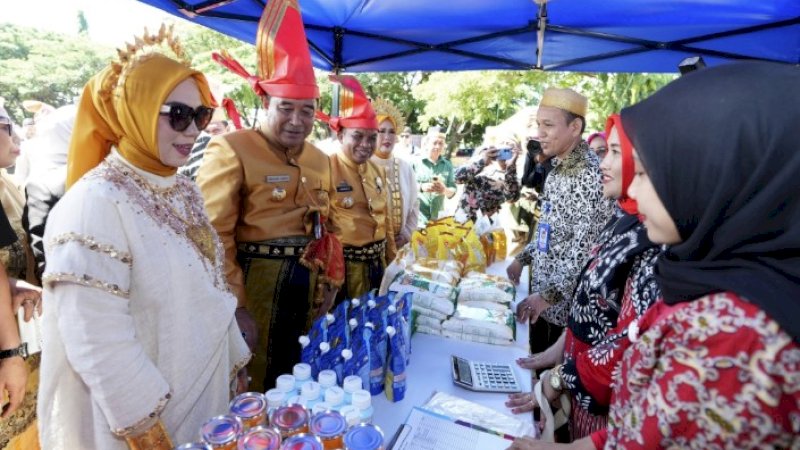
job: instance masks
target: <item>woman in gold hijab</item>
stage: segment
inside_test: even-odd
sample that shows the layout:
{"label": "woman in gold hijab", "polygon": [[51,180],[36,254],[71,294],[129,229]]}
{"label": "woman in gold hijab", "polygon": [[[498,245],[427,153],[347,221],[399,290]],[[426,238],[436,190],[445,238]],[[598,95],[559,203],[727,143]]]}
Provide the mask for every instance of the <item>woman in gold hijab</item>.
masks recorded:
{"label": "woman in gold hijab", "polygon": [[120,53],[120,60],[93,77],[86,86],[79,105],[68,158],[68,191],[51,212],[44,238],[47,264],[43,277],[45,310],[43,318],[44,342],[38,408],[42,448],[55,449],[96,448],[109,449],[142,448],[169,449],[173,442],[194,440],[204,420],[225,412],[238,373],[250,356],[233,316],[237,300],[228,290],[223,270],[223,251],[205,213],[202,199],[193,182],[175,172],[186,161],[197,134],[208,124],[215,105],[204,76],[186,64],[147,47],[168,46],[179,59],[184,54],[169,30],[162,28],[157,35],[147,35]]}

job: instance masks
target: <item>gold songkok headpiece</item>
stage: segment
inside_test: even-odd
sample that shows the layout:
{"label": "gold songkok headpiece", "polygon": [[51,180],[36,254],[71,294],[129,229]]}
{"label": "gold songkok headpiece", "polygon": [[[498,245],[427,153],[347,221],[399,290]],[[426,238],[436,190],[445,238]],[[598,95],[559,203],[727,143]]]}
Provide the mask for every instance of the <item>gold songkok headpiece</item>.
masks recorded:
{"label": "gold songkok headpiece", "polygon": [[548,88],[545,91],[539,106],[555,107],[572,113],[582,117],[586,117],[588,106],[588,101],[586,97],[569,88],[559,89],[561,88]]}
{"label": "gold songkok headpiece", "polygon": [[117,49],[118,59],[110,64],[112,74],[103,81],[101,88],[101,95],[110,96],[119,86],[123,86],[128,73],[137,65],[156,54],[161,54],[171,57],[188,68],[190,67],[190,61],[186,56],[185,51],[178,38],[173,32],[173,25],[162,24],[157,34],[150,34],[146,27],[142,36],[136,36],[133,44],[126,43],[126,49]]}
{"label": "gold songkok headpiece", "polygon": [[375,111],[379,125],[384,120],[388,119],[394,123],[395,130],[398,134],[402,132],[405,126],[405,120],[401,112],[391,103],[383,98],[378,97],[371,101]]}

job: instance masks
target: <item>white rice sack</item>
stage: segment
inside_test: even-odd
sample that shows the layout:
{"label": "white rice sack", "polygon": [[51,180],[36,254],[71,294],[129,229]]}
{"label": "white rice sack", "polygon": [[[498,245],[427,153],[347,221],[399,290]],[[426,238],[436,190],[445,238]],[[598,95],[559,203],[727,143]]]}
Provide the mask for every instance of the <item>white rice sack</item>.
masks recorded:
{"label": "white rice sack", "polygon": [[440,336],[442,335],[442,330],[440,329],[436,329],[424,326],[417,326],[415,329],[416,332],[426,334]]}
{"label": "white rice sack", "polygon": [[431,309],[420,307],[417,305],[413,305],[412,310],[416,315],[420,315],[428,317],[437,320],[441,322],[447,319],[449,315]]}
{"label": "white rice sack", "polygon": [[442,330],[442,324],[443,320],[441,319],[422,314],[418,314],[415,318],[417,326],[422,326],[427,327],[433,329]]}
{"label": "white rice sack", "polygon": [[463,301],[459,300],[457,304],[462,305],[473,308],[484,309],[496,312],[501,313],[509,309],[509,305],[501,303],[497,303],[490,301]]}
{"label": "white rice sack", "polygon": [[439,333],[445,337],[458,340],[472,342],[482,343],[494,345],[512,345],[514,341],[489,336],[477,335],[444,329]]}
{"label": "white rice sack", "polygon": [[458,299],[459,303],[464,302],[493,302],[508,305],[513,303],[516,292],[514,285],[508,279],[476,272],[470,272],[459,282],[459,294]]}
{"label": "white rice sack", "polygon": [[475,308],[463,305],[458,305],[454,316],[443,323],[444,329],[461,333],[471,334],[514,341],[515,337],[515,333],[516,329],[513,314],[509,308],[504,311],[495,311],[482,308]]}

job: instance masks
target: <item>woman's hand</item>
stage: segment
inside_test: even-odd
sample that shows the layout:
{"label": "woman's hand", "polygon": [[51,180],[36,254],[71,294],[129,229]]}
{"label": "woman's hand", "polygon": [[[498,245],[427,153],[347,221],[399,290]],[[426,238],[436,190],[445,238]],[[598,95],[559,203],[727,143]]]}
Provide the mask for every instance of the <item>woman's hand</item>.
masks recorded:
{"label": "woman's hand", "polygon": [[5,419],[9,417],[14,411],[18,409],[22,402],[25,394],[28,376],[28,367],[22,357],[16,356],[9,358],[0,360],[0,398],[5,397],[6,393],[9,399],[9,403],[3,406],[2,414],[0,418]]}
{"label": "woman's hand", "polygon": [[518,358],[516,361],[520,367],[534,371],[552,367],[558,363],[558,356],[548,350],[544,352],[533,354],[523,358]]}
{"label": "woman's hand", "polygon": [[12,311],[16,313],[20,307],[24,308],[24,321],[30,321],[35,311],[40,315],[42,314],[42,289],[24,281],[11,278],[9,281],[12,297]]}
{"label": "woman's hand", "polygon": [[[545,442],[526,436],[515,439],[512,444],[507,450],[564,450],[576,448],[573,444],[561,444]],[[584,446],[579,448],[585,448]]]}
{"label": "woman's hand", "polygon": [[240,369],[237,375],[236,395],[238,395],[248,391],[249,389],[250,378],[247,370],[245,366],[244,368]]}
{"label": "woman's hand", "polygon": [[506,450],[595,450],[595,448],[591,437],[586,437],[568,444],[549,443],[526,436],[515,439],[511,446]]}
{"label": "woman's hand", "polygon": [[489,146],[482,149],[480,151],[481,158],[483,159],[485,165],[490,165],[497,157],[499,149],[493,146]]}
{"label": "woman's hand", "polygon": [[507,401],[505,403],[506,406],[512,409],[512,413],[517,414],[530,412],[539,407],[535,397],[532,392],[527,393],[520,393],[510,394]]}
{"label": "woman's hand", "polygon": [[258,340],[258,328],[253,317],[245,307],[238,307],[235,312],[235,317],[240,330],[244,339],[252,353],[255,353]]}

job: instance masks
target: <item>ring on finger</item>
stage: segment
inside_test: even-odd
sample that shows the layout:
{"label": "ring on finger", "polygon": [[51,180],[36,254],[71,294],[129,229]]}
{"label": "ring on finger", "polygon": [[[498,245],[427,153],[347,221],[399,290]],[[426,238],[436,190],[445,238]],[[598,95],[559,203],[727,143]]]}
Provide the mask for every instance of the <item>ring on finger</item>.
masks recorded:
{"label": "ring on finger", "polygon": [[22,305],[30,304],[34,304],[34,302],[32,299],[28,298],[27,298],[22,301]]}

